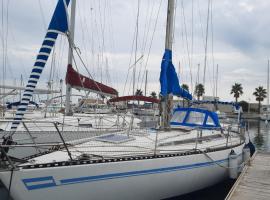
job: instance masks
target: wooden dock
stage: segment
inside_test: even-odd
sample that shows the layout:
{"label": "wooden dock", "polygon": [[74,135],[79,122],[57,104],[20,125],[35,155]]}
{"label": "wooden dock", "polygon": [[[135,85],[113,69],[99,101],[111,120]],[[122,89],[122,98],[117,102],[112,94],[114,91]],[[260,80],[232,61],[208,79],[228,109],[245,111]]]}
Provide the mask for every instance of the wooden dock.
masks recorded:
{"label": "wooden dock", "polygon": [[226,198],[226,200],[270,200],[270,153],[263,153],[259,152],[255,154],[251,160],[249,165],[246,165],[243,170],[241,174],[230,191]]}

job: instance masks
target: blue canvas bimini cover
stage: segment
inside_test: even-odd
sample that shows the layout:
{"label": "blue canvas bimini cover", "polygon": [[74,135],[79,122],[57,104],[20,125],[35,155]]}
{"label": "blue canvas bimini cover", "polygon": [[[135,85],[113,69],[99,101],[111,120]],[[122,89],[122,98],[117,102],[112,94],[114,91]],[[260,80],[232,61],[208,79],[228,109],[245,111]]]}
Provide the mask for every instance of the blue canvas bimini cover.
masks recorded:
{"label": "blue canvas bimini cover", "polygon": [[188,107],[190,108],[177,108],[174,110],[172,118],[170,124],[173,125],[187,126],[192,127],[197,127],[205,129],[214,128],[219,128],[221,127],[219,122],[218,115],[214,112],[212,112],[208,110],[198,108],[194,108]]}
{"label": "blue canvas bimini cover", "polygon": [[172,51],[167,49],[165,49],[165,53],[164,53],[161,65],[160,79],[161,89],[161,95],[164,96],[171,94],[182,97],[189,100],[192,100],[192,96],[189,92],[184,89],[180,87],[179,82],[174,66],[172,62]]}

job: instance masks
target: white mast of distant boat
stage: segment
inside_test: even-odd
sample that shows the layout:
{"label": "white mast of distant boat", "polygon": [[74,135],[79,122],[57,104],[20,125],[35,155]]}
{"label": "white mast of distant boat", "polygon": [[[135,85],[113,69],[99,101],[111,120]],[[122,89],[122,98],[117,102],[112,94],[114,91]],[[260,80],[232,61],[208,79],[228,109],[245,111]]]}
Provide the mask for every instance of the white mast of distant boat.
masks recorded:
{"label": "white mast of distant boat", "polygon": [[[73,47],[74,41],[75,23],[75,18],[76,4],[76,0],[72,0],[71,3],[71,10],[70,19],[69,36],[69,43],[68,60],[68,65],[71,65],[72,67],[73,55]],[[71,116],[72,115],[71,102],[71,92],[72,88],[70,84],[67,83],[66,86],[66,108],[65,113],[67,116]]]}
{"label": "white mast of distant boat", "polygon": [[[170,0],[168,1],[167,16],[166,34],[165,45],[165,49],[172,50],[173,34],[173,28],[174,14],[174,10],[175,0]],[[162,115],[161,124],[162,128],[166,129],[170,129],[170,101],[169,96],[171,95],[167,95],[164,97],[164,101],[162,103]]]}
{"label": "white mast of distant boat", "polygon": [[267,74],[267,103],[266,114],[266,118],[265,122],[268,123],[269,117],[269,59],[268,59]]}
{"label": "white mast of distant boat", "polygon": [[268,123],[269,117],[269,60],[268,58],[267,69],[267,103],[266,112],[266,116],[265,123]]}

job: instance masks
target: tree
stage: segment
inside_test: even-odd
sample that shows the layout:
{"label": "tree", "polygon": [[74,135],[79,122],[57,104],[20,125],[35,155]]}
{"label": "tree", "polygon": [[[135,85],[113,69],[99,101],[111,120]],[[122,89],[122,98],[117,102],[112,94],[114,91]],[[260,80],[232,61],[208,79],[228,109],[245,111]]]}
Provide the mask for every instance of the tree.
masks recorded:
{"label": "tree", "polygon": [[264,99],[265,97],[266,99],[267,95],[266,89],[265,89],[261,86],[257,87],[259,88],[255,88],[255,92],[252,94],[256,97],[256,101],[260,102],[259,103],[258,109],[258,113],[260,113],[261,103]]}
{"label": "tree", "polygon": [[186,84],[182,84],[182,86],[181,87],[187,91],[189,91],[189,86]]}
{"label": "tree", "polygon": [[239,83],[234,83],[236,84],[232,85],[231,93],[229,94],[234,94],[235,99],[236,103],[238,102],[238,98],[243,94],[243,88],[241,84]]}
{"label": "tree", "polygon": [[[135,93],[135,96],[143,96],[143,94],[142,90],[138,89],[137,89]],[[138,104],[139,106],[140,102],[138,99]]]}
{"label": "tree", "polygon": [[138,96],[142,96],[143,94],[142,90],[138,89],[137,88],[135,95]]}
{"label": "tree", "polygon": [[249,103],[245,101],[240,101],[239,104],[242,108],[243,112],[248,112]]}
{"label": "tree", "polygon": [[152,93],[151,91],[150,97],[155,98],[156,100],[157,96],[157,95],[155,91],[153,91]]}
{"label": "tree", "polygon": [[197,97],[198,100],[200,100],[200,97],[203,96],[204,92],[205,93],[204,85],[199,83],[199,85],[198,83],[195,87],[195,91],[194,92]]}

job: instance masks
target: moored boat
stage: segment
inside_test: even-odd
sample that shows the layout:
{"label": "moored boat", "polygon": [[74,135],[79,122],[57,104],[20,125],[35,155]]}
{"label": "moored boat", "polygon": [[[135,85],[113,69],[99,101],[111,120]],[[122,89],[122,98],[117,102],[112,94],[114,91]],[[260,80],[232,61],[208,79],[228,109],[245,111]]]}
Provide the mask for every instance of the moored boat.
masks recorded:
{"label": "moored boat", "polygon": [[[9,153],[10,148],[28,147],[30,144],[16,144],[12,138],[21,122],[32,94],[29,88],[35,87],[41,73],[40,66],[35,65],[21,103],[19,107],[10,132],[5,133],[1,146],[1,166],[0,179],[15,200],[41,199],[63,199],[67,200],[76,199],[162,199],[192,192],[215,184],[229,177],[231,170],[237,174],[243,161],[242,155],[245,144],[244,132],[236,132],[221,128],[217,115],[209,111],[187,108],[182,115],[176,109],[172,117],[170,101],[172,94],[191,100],[192,96],[185,90],[179,86],[179,82],[172,61],[172,37],[174,9],[174,0],[168,0],[167,25],[165,51],[162,62],[160,78],[161,86],[161,95],[162,119],[159,127],[155,129],[131,129],[115,132],[107,132],[98,136],[69,140],[65,140],[65,133],[56,128],[61,142],[52,145],[48,150],[20,159],[12,157]],[[68,29],[66,15],[69,0],[59,0],[50,25],[45,41],[50,37],[56,38],[59,32],[66,33]],[[192,111],[198,111],[201,115],[201,124],[195,123]],[[179,123],[177,128],[172,128],[173,122]],[[56,26],[60,20],[64,20],[60,27]],[[39,144],[33,144],[32,147],[40,148]],[[232,166],[232,162],[237,164]]]}

